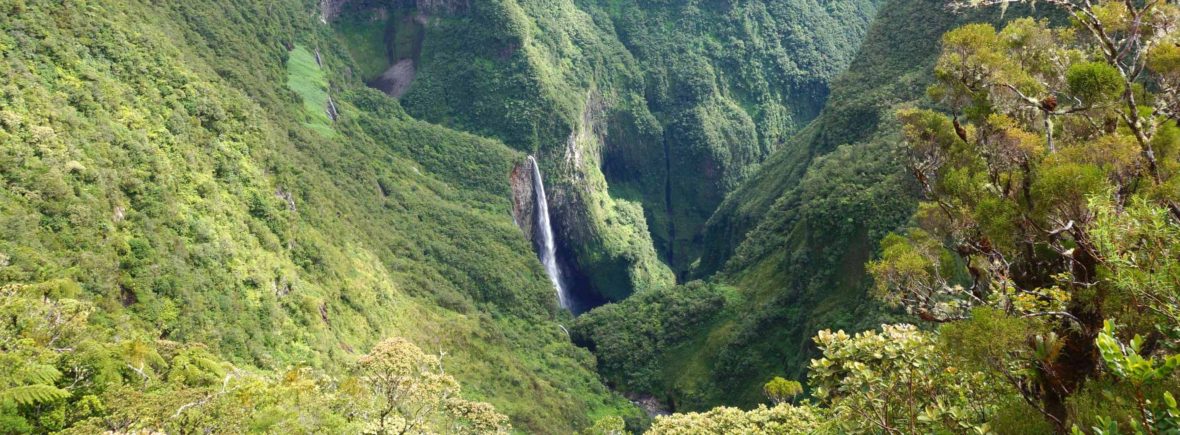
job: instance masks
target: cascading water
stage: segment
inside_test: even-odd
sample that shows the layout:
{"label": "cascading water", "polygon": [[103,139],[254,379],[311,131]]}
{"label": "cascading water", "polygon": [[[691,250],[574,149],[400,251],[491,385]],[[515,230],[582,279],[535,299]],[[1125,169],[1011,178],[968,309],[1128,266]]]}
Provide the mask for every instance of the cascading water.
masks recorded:
{"label": "cascading water", "polygon": [[550,279],[554,285],[557,293],[559,303],[562,308],[571,309],[570,302],[563,282],[563,278],[557,260],[557,254],[553,231],[551,226],[546,196],[539,166],[533,156],[529,156],[528,159],[533,169],[534,190],[537,209],[537,222],[541,237],[541,244],[538,254]]}

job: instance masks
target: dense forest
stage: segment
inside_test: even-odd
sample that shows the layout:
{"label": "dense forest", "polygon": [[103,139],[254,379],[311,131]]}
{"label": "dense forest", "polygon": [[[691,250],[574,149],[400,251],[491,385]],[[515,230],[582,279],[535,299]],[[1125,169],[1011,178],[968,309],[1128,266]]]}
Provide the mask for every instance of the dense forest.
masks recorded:
{"label": "dense forest", "polygon": [[0,0],[0,433],[541,433],[622,434],[965,433],[1180,434],[1180,63],[1180,5],[1154,0],[280,0]]}

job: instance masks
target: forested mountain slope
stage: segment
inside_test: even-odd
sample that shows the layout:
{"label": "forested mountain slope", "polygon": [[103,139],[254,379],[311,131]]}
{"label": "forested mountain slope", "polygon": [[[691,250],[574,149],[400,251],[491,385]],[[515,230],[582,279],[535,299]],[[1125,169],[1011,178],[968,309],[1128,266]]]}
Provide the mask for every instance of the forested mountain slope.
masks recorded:
{"label": "forested mountain slope", "polygon": [[648,1],[499,0],[483,2],[337,1],[332,27],[349,41],[349,50],[363,67],[359,74],[372,84],[397,96],[412,116],[503,140],[508,146],[537,155],[549,182],[560,244],[581,291],[617,301],[638,290],[672,285],[674,273],[683,277],[701,252],[701,228],[716,206],[789,135],[815,117],[826,98],[829,81],[849,63],[877,3],[869,0],[815,1],[664,2]]}
{"label": "forested mountain slope", "polygon": [[1174,392],[1180,384],[1180,127],[1180,7],[1167,2],[1051,1],[907,0],[153,0],[62,2],[12,0],[0,8],[0,433],[611,433],[1123,433],[1174,433],[1180,425]]}
{"label": "forested mountain slope", "polygon": [[[354,361],[382,337],[400,336],[441,357],[446,370],[464,384],[467,398],[492,402],[519,430],[567,431],[589,424],[592,415],[635,413],[635,408],[601,386],[590,353],[571,345],[559,326],[553,291],[528,243],[512,220],[508,173],[526,156],[500,143],[411,119],[396,102],[350,76],[351,58],[304,1],[258,2],[200,0],[181,2],[102,1],[86,2],[7,2],[0,6],[0,283],[5,288],[4,310],[14,315],[3,329],[3,351],[25,363],[39,362],[35,372],[4,372],[0,408],[6,429],[54,430],[95,420],[110,428],[114,413],[167,401],[235,386],[225,372],[277,376],[290,367],[307,367],[327,376],[343,376]],[[85,334],[37,336],[38,327],[62,328],[60,310],[76,306],[91,306]],[[176,346],[207,349],[200,359],[230,362],[192,364],[170,352]],[[187,406],[177,402],[176,415],[211,415],[214,409],[198,396]],[[31,312],[21,294],[44,296],[49,315],[18,321]],[[156,398],[125,402],[128,387]],[[58,415],[54,419],[26,420],[20,415]],[[68,394],[48,388],[42,382],[60,385]]]}
{"label": "forested mountain slope", "polygon": [[[245,427],[332,430],[369,421],[339,404],[368,390],[348,387],[374,344],[385,337],[402,337],[440,359],[468,399],[491,402],[518,430],[563,432],[585,426],[600,415],[617,415],[639,423],[638,409],[601,384],[590,352],[572,345],[559,323],[569,321],[531,248],[532,226],[522,221],[520,173],[526,154],[537,154],[548,181],[563,255],[573,279],[593,299],[621,299],[637,291],[670,289],[701,252],[699,234],[707,217],[784,139],[816,115],[828,95],[828,82],[848,64],[876,7],[872,0],[763,2],[435,1],[326,1],[236,2],[203,0],[179,3],[101,1],[71,4],[16,1],[5,5],[0,46],[3,62],[0,270],[9,322],[2,337],[15,365],[4,380],[0,401],[6,431],[80,428],[207,430]],[[324,418],[298,421],[269,404],[294,384],[326,392],[307,405]],[[229,417],[222,405],[248,378],[261,382],[258,408]],[[115,419],[116,415],[153,415],[173,406],[181,420]],[[380,349],[411,349],[396,342]]]}
{"label": "forested mountain slope", "polygon": [[[608,378],[633,388],[665,396],[680,409],[699,409],[724,404],[748,406],[765,401],[760,386],[775,375],[802,379],[816,351],[811,339],[821,328],[864,330],[896,316],[866,296],[870,284],[863,265],[872,258],[881,237],[906,222],[912,212],[918,192],[903,164],[898,160],[897,131],[891,116],[894,110],[921,98],[931,81],[931,69],[938,52],[940,35],[954,26],[970,20],[999,19],[999,11],[983,11],[967,16],[950,12],[943,1],[891,1],[883,4],[849,70],[834,81],[827,105],[814,121],[784,142],[750,178],[734,190],[711,217],[704,232],[703,255],[692,276],[710,282],[667,291],[661,297],[637,298],[579,319],[576,335],[596,352]],[[631,320],[647,316],[658,317],[657,327]],[[693,309],[666,309],[659,305]]]}
{"label": "forested mountain slope", "polygon": [[[861,139],[803,162],[768,164],[756,178],[796,175],[799,181],[755,180],[748,189],[778,189],[732,197],[721,219],[746,216],[757,220],[732,255],[721,253],[713,279],[603,307],[579,319],[575,337],[595,349],[606,375],[628,388],[660,392],[684,408],[761,394],[770,405],[718,408],[657,418],[649,433],[1054,433],[1059,434],[1172,433],[1180,429],[1180,409],[1174,393],[1180,388],[1180,259],[1174,249],[1180,239],[1180,117],[1174,109],[1180,106],[1180,6],[1152,1],[963,1],[949,2],[892,2],[884,5],[877,24],[890,32],[869,37],[862,53],[873,59],[876,39],[906,37],[933,24],[939,42],[932,53],[881,52],[918,64],[895,70],[876,62],[889,76],[858,90],[893,90],[842,106],[837,86],[829,111],[799,137],[817,156],[833,143],[824,134],[850,131]],[[771,376],[775,367],[803,369],[798,357],[813,353],[803,383]],[[761,371],[767,381],[758,393],[755,385],[730,387]],[[824,116],[859,107],[866,110],[832,118],[845,124],[824,124]],[[908,318],[892,320],[873,305],[896,308]],[[791,328],[816,330],[809,343],[790,333]],[[650,321],[630,321],[638,313]]]}

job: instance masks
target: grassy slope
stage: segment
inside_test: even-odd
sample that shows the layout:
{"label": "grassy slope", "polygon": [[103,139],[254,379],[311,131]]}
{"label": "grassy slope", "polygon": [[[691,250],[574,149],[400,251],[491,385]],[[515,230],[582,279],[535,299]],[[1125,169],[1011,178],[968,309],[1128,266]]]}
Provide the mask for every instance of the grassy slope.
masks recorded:
{"label": "grassy slope", "polygon": [[[68,8],[37,4],[0,19],[3,128],[0,132],[0,249],[8,259],[0,268],[0,282],[75,281],[101,306],[95,321],[111,323],[130,313],[131,326],[174,341],[203,342],[233,362],[266,370],[300,363],[335,370],[384,336],[401,335],[427,349],[447,351],[446,367],[462,381],[472,398],[491,401],[525,430],[562,432],[588,423],[587,415],[634,410],[599,384],[590,354],[569,344],[555,322],[552,292],[528,245],[509,217],[507,173],[522,155],[498,143],[410,119],[396,104],[338,73],[348,66],[334,39],[314,23],[300,2],[221,2],[209,0],[150,6],[142,2],[99,1]],[[343,116],[331,135],[316,134],[308,122],[327,128],[319,98],[330,80]],[[328,69],[317,74],[306,50],[319,45]],[[286,43],[307,47],[288,54]]]}
{"label": "grassy slope", "polygon": [[306,119],[303,126],[329,136],[335,133],[332,127],[332,121],[328,115],[327,109],[329,101],[328,84],[314,54],[301,44],[291,51],[287,63],[287,87],[300,95],[304,103]]}

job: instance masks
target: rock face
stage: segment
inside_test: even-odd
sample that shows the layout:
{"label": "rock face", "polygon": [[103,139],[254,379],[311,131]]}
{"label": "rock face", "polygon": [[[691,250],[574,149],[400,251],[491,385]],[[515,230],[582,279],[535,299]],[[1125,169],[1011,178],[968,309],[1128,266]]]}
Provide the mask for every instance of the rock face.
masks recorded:
{"label": "rock face", "polygon": [[509,178],[513,197],[513,203],[512,214],[516,224],[530,241],[535,240],[536,224],[536,202],[534,192],[534,186],[530,163],[523,159],[514,166]]}
{"label": "rock face", "polygon": [[408,41],[408,44],[396,44],[389,48],[389,53],[391,65],[384,73],[370,81],[369,85],[382,91],[395,98],[400,98],[409,90],[417,71],[421,50],[425,37],[425,27],[430,19],[422,12],[411,14],[406,14],[392,23],[392,31],[395,39]]}
{"label": "rock face", "polygon": [[416,70],[415,59],[406,58],[400,60],[395,63],[384,73],[369,84],[395,98],[399,98],[407,92],[414,78]]}
{"label": "rock face", "polygon": [[321,15],[324,21],[331,21],[335,19],[343,9],[343,7],[351,0],[321,0],[320,5]]}

